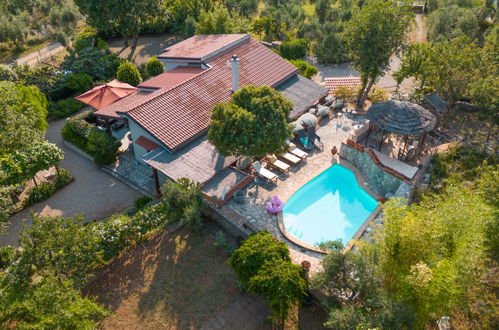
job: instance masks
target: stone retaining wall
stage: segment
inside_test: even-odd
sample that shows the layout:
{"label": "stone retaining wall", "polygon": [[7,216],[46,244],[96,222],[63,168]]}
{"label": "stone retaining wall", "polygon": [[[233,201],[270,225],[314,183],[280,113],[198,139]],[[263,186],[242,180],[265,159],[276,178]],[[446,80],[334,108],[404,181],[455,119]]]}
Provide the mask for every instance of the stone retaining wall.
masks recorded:
{"label": "stone retaining wall", "polygon": [[356,167],[365,179],[368,186],[376,195],[387,197],[387,194],[394,195],[395,193],[404,181],[386,172],[380,168],[368,153],[354,148],[342,142],[340,149],[340,156],[346,159]]}

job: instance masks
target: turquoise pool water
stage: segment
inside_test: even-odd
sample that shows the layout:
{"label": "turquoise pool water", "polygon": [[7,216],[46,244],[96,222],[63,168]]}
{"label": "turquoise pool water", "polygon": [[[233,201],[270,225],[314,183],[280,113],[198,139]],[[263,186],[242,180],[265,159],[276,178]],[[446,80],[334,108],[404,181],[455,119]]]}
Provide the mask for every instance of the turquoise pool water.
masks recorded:
{"label": "turquoise pool water", "polygon": [[324,241],[341,239],[345,245],[352,237],[378,205],[377,200],[359,186],[353,172],[340,164],[335,164],[300,188],[287,202],[283,210],[283,220],[284,226],[288,232],[301,241],[313,245]]}

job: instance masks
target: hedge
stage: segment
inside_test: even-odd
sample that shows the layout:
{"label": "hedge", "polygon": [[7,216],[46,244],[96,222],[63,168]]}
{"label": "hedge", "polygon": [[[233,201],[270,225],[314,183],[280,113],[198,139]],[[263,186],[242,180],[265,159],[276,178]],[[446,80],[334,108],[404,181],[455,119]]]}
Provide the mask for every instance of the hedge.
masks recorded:
{"label": "hedge", "polygon": [[59,169],[59,173],[54,183],[46,182],[41,182],[30,191],[27,198],[24,202],[23,207],[34,205],[34,204],[47,199],[52,196],[55,192],[71,182],[74,181],[74,177],[70,173],[68,170],[63,169]]}
{"label": "hedge", "polygon": [[53,119],[59,119],[64,118],[77,112],[83,108],[83,104],[71,98],[67,98],[54,103],[50,103],[48,109],[48,118]]}
{"label": "hedge", "polygon": [[93,157],[95,163],[99,166],[103,166],[111,164],[117,160],[116,156],[121,145],[121,142],[112,136],[101,130],[84,120],[77,117],[75,118],[67,118],[61,132],[63,139],[75,145]]}

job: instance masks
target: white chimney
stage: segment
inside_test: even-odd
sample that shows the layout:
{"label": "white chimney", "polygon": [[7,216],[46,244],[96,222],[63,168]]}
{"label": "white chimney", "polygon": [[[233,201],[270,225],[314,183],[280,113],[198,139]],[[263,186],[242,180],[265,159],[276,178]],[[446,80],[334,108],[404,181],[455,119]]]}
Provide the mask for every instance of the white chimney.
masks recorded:
{"label": "white chimney", "polygon": [[240,75],[239,68],[239,63],[238,56],[233,54],[231,63],[232,71],[232,92],[234,92],[238,90],[239,88],[239,79]]}

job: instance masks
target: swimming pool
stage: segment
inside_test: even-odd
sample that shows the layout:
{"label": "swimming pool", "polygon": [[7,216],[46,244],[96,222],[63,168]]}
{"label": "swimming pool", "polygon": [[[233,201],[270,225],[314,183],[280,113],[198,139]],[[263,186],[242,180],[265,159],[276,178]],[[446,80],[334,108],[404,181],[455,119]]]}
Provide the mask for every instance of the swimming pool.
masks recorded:
{"label": "swimming pool", "polygon": [[283,223],[287,232],[299,240],[310,245],[315,245],[321,242],[332,240],[342,239],[343,243],[347,244],[369,216],[376,208],[378,204],[377,200],[359,186],[353,172],[349,169],[339,164],[335,164],[307,183],[294,193],[284,206],[283,213]]}

